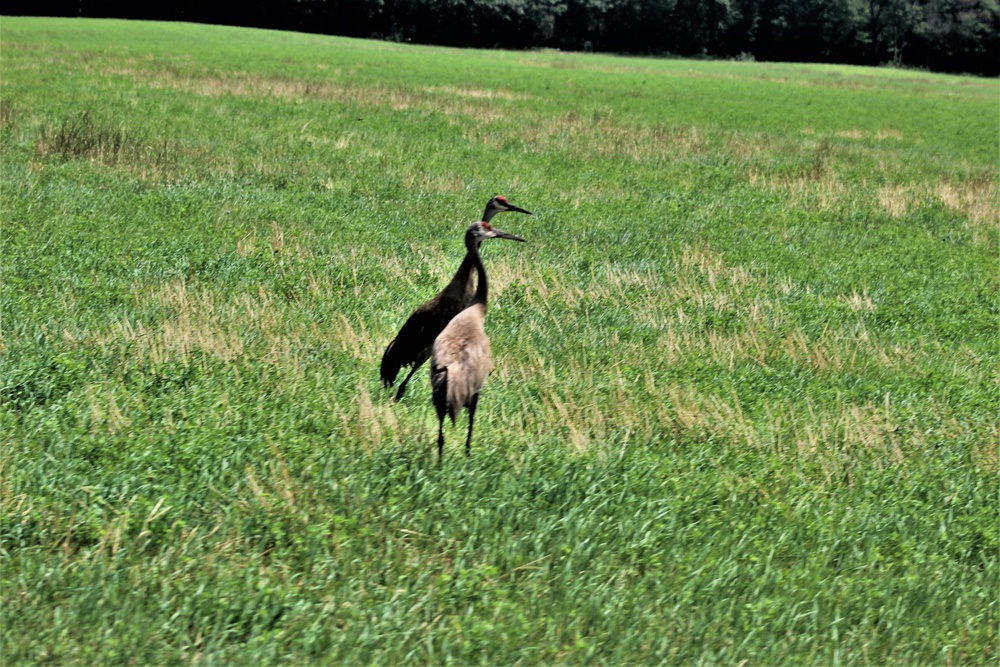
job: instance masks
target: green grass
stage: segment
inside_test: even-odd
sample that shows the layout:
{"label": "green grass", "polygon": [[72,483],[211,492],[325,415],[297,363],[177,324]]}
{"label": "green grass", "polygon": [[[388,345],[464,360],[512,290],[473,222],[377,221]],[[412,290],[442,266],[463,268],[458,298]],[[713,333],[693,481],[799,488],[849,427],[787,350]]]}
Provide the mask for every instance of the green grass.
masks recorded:
{"label": "green grass", "polygon": [[[0,21],[0,315],[0,549],[3,664],[205,663],[994,664],[997,658],[998,526],[998,135],[997,81],[889,69],[623,58],[583,54],[461,51],[296,34],[169,23],[7,18]],[[461,259],[463,230],[497,192],[536,213],[495,221],[530,242],[485,244],[492,291],[487,323],[496,365],[482,396],[471,458],[461,456],[465,420],[448,432],[443,467],[433,459],[436,425],[424,372],[399,405],[377,381],[380,354],[409,311],[443,286]]]}

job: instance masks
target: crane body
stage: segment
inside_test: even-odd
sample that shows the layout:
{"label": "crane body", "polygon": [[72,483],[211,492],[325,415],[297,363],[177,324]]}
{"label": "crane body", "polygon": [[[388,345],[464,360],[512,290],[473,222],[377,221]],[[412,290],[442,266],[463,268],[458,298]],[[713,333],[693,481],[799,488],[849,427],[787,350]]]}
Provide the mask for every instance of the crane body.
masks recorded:
{"label": "crane body", "polygon": [[381,360],[380,375],[384,386],[389,387],[394,384],[401,368],[409,366],[410,370],[399,386],[394,400],[400,400],[405,393],[409,380],[430,356],[435,339],[460,312],[472,303],[475,294],[472,277],[476,270],[474,255],[478,256],[479,244],[487,238],[502,238],[523,241],[523,238],[496,229],[489,225],[495,214],[510,211],[531,215],[530,211],[510,204],[503,196],[495,196],[487,203],[481,223],[485,223],[493,234],[480,236],[475,241],[475,252],[467,246],[467,252],[461,264],[449,283],[441,292],[415,310],[405,322],[396,336],[388,345]]}
{"label": "crane body", "polygon": [[466,456],[470,454],[474,419],[481,391],[491,368],[490,344],[484,328],[488,297],[488,279],[478,248],[482,239],[503,234],[485,222],[478,222],[470,226],[466,234],[466,244],[477,272],[477,288],[471,304],[455,316],[435,339],[432,348],[430,371],[433,403],[439,420],[438,457],[442,461],[444,444],[443,423],[446,415],[454,423],[463,408],[468,408],[468,430],[465,446]]}

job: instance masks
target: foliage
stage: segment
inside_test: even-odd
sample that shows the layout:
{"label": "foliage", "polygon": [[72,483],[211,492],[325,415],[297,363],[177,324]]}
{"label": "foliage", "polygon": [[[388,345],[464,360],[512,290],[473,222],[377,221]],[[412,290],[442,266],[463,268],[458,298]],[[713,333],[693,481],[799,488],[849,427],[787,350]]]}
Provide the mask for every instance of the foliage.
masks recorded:
{"label": "foliage", "polygon": [[7,13],[197,21],[455,46],[495,48],[555,47],[559,49],[746,59],[910,66],[950,72],[969,72],[994,76],[1000,73],[1000,3],[996,0],[277,0],[245,3],[206,3],[200,2],[140,3],[104,0],[13,2],[4,5]]}
{"label": "foliage", "polygon": [[[996,83],[974,78],[861,67],[640,59],[583,54],[460,50],[185,23],[4,18],[0,117],[0,471],[0,660],[3,664],[316,663],[994,664],[997,654],[998,524],[998,220]],[[436,424],[424,373],[398,405],[378,383],[378,357],[408,312],[443,286],[461,260],[463,229],[498,192],[535,213],[497,220],[529,242],[484,244],[492,291],[487,325],[496,362],[480,403],[472,457],[462,456],[462,426],[449,432],[444,462],[433,458]]]}

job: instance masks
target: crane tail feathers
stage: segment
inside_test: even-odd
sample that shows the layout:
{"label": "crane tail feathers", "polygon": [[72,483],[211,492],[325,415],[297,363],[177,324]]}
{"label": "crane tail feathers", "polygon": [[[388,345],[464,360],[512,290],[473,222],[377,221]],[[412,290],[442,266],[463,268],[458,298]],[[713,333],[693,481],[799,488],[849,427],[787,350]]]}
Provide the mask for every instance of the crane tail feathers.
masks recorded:
{"label": "crane tail feathers", "polygon": [[384,387],[389,387],[394,384],[401,366],[394,351],[396,339],[393,339],[388,345],[382,357],[380,368],[380,374]]}
{"label": "crane tail feathers", "polygon": [[451,418],[453,424],[455,420],[455,414],[452,406],[449,405],[448,396],[448,366],[443,366],[431,365],[432,400],[436,410],[439,420],[442,420],[447,413]]}

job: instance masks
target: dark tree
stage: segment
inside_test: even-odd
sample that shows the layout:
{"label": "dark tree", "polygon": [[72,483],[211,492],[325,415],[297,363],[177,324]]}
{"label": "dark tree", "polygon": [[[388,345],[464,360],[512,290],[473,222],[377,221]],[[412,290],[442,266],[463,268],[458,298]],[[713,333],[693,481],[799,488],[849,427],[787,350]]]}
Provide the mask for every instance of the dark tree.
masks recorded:
{"label": "dark tree", "polygon": [[188,0],[137,3],[120,0],[9,0],[2,11],[10,15],[106,17],[199,22],[280,29],[468,47],[505,48],[553,47],[571,50],[732,57],[748,54],[757,59],[904,65],[947,71],[1000,75],[1000,0],[266,0],[199,2]]}

